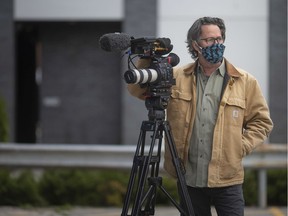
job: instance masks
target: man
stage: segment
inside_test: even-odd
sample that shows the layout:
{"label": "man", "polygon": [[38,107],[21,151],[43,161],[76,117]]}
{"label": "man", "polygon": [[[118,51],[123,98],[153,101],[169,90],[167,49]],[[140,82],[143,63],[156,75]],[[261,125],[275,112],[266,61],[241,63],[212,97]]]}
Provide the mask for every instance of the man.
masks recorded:
{"label": "man", "polygon": [[[174,68],[173,73],[177,84],[171,88],[172,93],[167,110],[167,119],[170,123],[178,154],[183,161],[186,171],[185,177],[193,206],[196,216],[211,216],[211,205],[213,204],[219,216],[244,216],[244,201],[242,187],[244,176],[244,170],[241,163],[244,156],[263,143],[268,136],[272,129],[273,125],[269,115],[269,110],[258,83],[255,78],[243,70],[235,67],[223,57],[226,28],[222,18],[204,17],[197,20],[190,28],[187,35],[187,47],[195,62],[178,68]],[[175,176],[175,170],[168,150],[166,147],[164,167],[170,175]],[[136,85],[129,85],[128,89],[133,95],[143,99],[143,94],[145,90]],[[141,60],[139,66],[148,66],[147,60]]]}

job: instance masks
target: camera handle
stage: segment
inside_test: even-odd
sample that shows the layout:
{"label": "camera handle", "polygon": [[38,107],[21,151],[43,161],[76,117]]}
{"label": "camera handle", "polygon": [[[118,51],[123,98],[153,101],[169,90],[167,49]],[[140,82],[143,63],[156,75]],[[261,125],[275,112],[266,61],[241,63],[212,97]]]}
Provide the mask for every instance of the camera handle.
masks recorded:
{"label": "camera handle", "polygon": [[[187,188],[184,175],[184,169],[176,150],[169,123],[170,122],[162,120],[165,118],[154,119],[150,116],[149,121],[143,121],[142,124],[131,171],[121,216],[147,216],[156,214],[155,213],[156,193],[158,188],[163,192],[180,212],[182,216],[193,216],[195,215]],[[175,168],[178,180],[178,191],[181,204],[175,201],[162,185],[162,177],[159,176],[159,168],[161,156],[161,151],[163,136],[164,133],[169,150],[171,154],[173,163]],[[148,132],[152,133],[150,148],[148,147],[149,151],[145,151],[145,145],[147,134]],[[165,110],[157,110],[157,112],[162,112],[162,114],[158,113],[158,116],[165,116]],[[156,141],[158,141],[158,146],[156,146]],[[132,199],[135,201],[132,203]]]}

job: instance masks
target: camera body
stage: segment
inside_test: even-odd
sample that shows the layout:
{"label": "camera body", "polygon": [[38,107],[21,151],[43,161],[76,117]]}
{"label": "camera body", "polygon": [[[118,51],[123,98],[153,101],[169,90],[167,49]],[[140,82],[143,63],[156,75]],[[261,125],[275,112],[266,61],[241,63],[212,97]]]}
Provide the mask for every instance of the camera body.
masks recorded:
{"label": "camera body", "polygon": [[155,88],[159,88],[170,87],[175,84],[175,80],[173,77],[173,70],[172,65],[168,62],[167,58],[153,56],[150,60],[151,62],[149,68],[139,69],[131,69],[127,70],[124,74],[124,78],[127,84],[139,84],[142,86],[154,86]]}
{"label": "camera body", "polygon": [[173,69],[171,65],[167,62],[166,58],[156,58],[154,57],[148,69],[135,69],[126,71],[124,75],[125,79],[127,83],[140,84],[141,88],[146,88],[145,97],[146,97],[145,104],[148,109],[167,109],[168,103],[171,93],[171,89],[172,85],[175,85],[175,80],[173,76]]}
{"label": "camera body", "polygon": [[179,58],[175,53],[171,53],[166,57],[161,56],[167,54],[172,50],[173,46],[171,43],[169,38],[160,38],[156,39],[151,37],[143,37],[145,38],[132,39],[131,44],[130,55],[135,54],[139,56],[140,58],[149,59],[151,63],[148,68],[140,69],[131,69],[127,70],[124,74],[124,78],[127,84],[139,84],[142,86],[152,86],[155,88],[161,88],[170,87],[176,83],[173,77],[173,70],[172,66],[176,66],[179,62]]}

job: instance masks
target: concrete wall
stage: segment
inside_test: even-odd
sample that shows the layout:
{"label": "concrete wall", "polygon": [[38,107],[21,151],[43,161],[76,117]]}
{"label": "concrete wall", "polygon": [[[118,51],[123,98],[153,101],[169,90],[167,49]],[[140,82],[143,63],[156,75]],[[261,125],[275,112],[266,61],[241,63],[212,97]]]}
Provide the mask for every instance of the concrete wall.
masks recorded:
{"label": "concrete wall", "polygon": [[15,79],[16,81],[15,72],[15,60],[14,49],[15,45],[14,36],[14,32],[13,9],[13,1],[7,0],[2,0],[0,3],[0,63],[0,99],[4,101],[6,105],[6,109],[9,122],[9,137],[11,141],[14,141],[14,131],[15,109]]}
{"label": "concrete wall", "polygon": [[107,31],[120,30],[120,23],[111,24],[90,22],[88,23],[64,23],[44,23],[40,25],[39,39],[42,45],[42,80],[40,94],[41,99],[40,112],[40,124],[41,134],[39,141],[45,143],[100,143],[105,144],[121,142],[121,93],[121,77],[119,72],[120,64],[120,55],[117,53],[105,53],[100,50],[98,46],[98,41],[101,35]]}
{"label": "concrete wall", "polygon": [[271,112],[271,116],[274,122],[274,129],[270,136],[270,142],[277,143],[287,143],[287,76],[287,0],[281,0],[275,1],[271,0],[269,6],[269,10],[270,14],[269,19],[269,61],[269,104]]}
{"label": "concrete wall", "polygon": [[93,21],[110,20],[114,21],[123,19],[124,16],[123,11],[124,5],[123,0],[104,0],[106,1],[98,0],[37,0],[14,0],[14,16],[15,20],[19,20],[24,21],[24,20],[47,21],[47,20],[52,21]]}
{"label": "concrete wall", "polygon": [[[123,32],[126,32],[136,38],[146,36],[156,36],[156,32],[157,28],[156,24],[157,16],[157,1],[153,0],[138,1],[132,0],[125,0],[125,18],[123,24]],[[123,85],[122,89],[122,130],[123,128],[122,136],[122,140],[124,144],[136,144],[139,136],[141,124],[143,120],[148,120],[147,112],[144,101],[138,99],[131,96],[128,92],[126,88],[126,84],[122,80]],[[125,72],[127,69],[127,61],[122,61],[122,72]]]}
{"label": "concrete wall", "polygon": [[[283,0],[278,1],[268,0],[257,0],[253,1],[245,0],[240,1],[222,0],[216,4],[214,0],[209,0],[204,2],[198,1],[184,0],[176,2],[173,0],[159,0],[157,6],[157,24],[156,35],[159,37],[169,37],[174,45],[173,51],[180,56],[180,64],[185,64],[192,61],[186,49],[186,35],[188,30],[192,24],[197,18],[205,16],[215,16],[223,18],[227,28],[225,46],[226,44],[225,57],[236,66],[241,68],[252,74],[258,80],[265,98],[269,104],[271,111],[271,116],[274,122],[275,126],[274,130],[271,135],[269,141],[273,143],[287,143],[287,1]],[[130,115],[130,120],[131,124],[135,125],[134,120],[140,121],[138,117],[142,115],[143,111],[139,109],[138,114]],[[140,102],[132,101],[135,104]]]}
{"label": "concrete wall", "polygon": [[268,27],[268,0],[244,0],[240,1],[232,0],[220,0],[216,5],[214,0],[200,1],[183,0],[178,2],[171,0],[160,0],[158,10],[159,15],[158,22],[158,35],[170,37],[174,44],[173,51],[179,55],[181,60],[181,65],[193,61],[187,51],[185,42],[188,29],[190,28],[194,21],[200,17],[207,16],[215,16],[224,19],[226,26],[226,39],[225,43],[226,47],[224,55],[231,62],[237,66],[242,68],[248,71],[256,77],[259,81],[265,97],[268,99]]}
{"label": "concrete wall", "polygon": [[[225,20],[227,28],[227,35],[225,56],[235,65],[247,70],[258,79],[264,94],[270,105],[272,117],[276,126],[271,136],[270,142],[287,142],[287,0],[257,0],[222,0],[216,4],[213,0],[203,2],[199,1],[184,0],[176,2],[171,0],[156,0],[143,1],[127,0],[123,1],[113,0],[102,1],[98,0],[53,0],[49,1],[41,0],[16,0],[12,1],[4,0],[0,4],[0,22],[1,28],[6,30],[0,32],[2,40],[0,52],[0,83],[0,89],[6,100],[9,114],[12,139],[14,139],[15,97],[15,87],[14,24],[35,21],[42,23],[53,22],[56,26],[44,26],[41,30],[43,45],[43,85],[41,103],[41,111],[42,126],[47,125],[45,142],[106,142],[118,142],[128,144],[136,143],[139,133],[141,122],[147,119],[147,112],[143,102],[131,97],[127,92],[125,84],[121,77],[127,66],[124,58],[120,63],[120,55],[101,51],[97,43],[100,35],[108,32],[123,31],[136,37],[149,36],[170,37],[174,46],[174,52],[180,56],[181,60],[180,65],[191,61],[185,43],[187,30],[198,17],[205,16],[219,16]],[[111,92],[105,92],[107,84],[106,80],[110,80],[115,89]],[[84,126],[75,122],[80,116],[89,119]],[[61,57],[66,63],[64,67],[58,67]],[[61,140],[57,134],[60,127],[63,133]],[[72,26],[80,22],[85,23],[86,27],[79,25]],[[84,133],[91,128],[90,136]],[[66,24],[59,29],[59,22]],[[109,24],[117,22],[119,27]],[[59,111],[61,106],[65,107],[64,111]],[[101,134],[95,139],[94,133]],[[100,29],[97,23],[104,24]],[[94,93],[102,90],[104,94]],[[79,91],[73,87],[82,87]],[[101,72],[93,74],[93,70]],[[82,103],[80,107],[75,101]],[[97,96],[98,105],[94,100]],[[100,130],[102,124],[105,129]],[[99,103],[105,105],[98,107]],[[91,90],[86,84],[91,85]],[[67,137],[63,139],[65,132]],[[72,90],[67,93],[66,89]],[[74,98],[70,96],[74,93]]]}

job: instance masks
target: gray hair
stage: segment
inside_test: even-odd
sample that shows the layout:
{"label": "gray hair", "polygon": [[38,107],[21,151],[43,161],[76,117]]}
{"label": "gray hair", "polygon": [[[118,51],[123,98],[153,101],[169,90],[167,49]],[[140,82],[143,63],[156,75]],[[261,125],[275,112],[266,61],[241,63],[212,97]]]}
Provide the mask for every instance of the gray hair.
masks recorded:
{"label": "gray hair", "polygon": [[201,26],[204,25],[210,25],[210,24],[218,26],[221,32],[221,35],[224,41],[225,41],[225,36],[226,28],[224,22],[221,18],[213,17],[204,17],[197,19],[193,24],[188,31],[187,36],[187,40],[186,40],[188,51],[191,55],[193,59],[196,59],[198,57],[198,53],[194,49],[192,45],[193,40],[194,41],[198,41],[202,32],[201,31]]}

